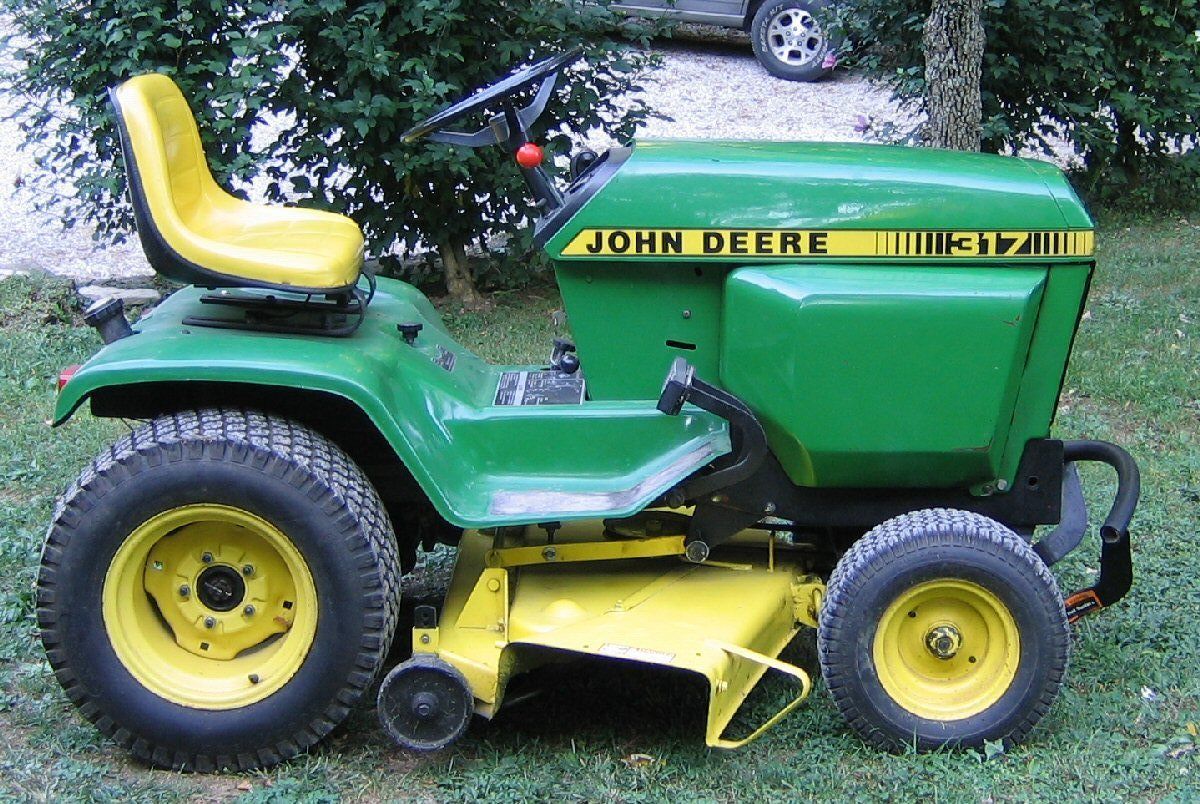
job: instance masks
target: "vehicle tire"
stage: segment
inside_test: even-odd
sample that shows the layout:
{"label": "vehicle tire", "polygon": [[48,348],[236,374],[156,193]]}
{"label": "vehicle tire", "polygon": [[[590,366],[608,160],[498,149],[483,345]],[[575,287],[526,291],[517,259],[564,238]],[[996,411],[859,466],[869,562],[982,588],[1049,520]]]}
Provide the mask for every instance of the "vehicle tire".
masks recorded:
{"label": "vehicle tire", "polygon": [[818,653],[824,679],[841,713],[853,729],[871,745],[893,751],[914,745],[919,751],[949,746],[976,747],[987,741],[1020,742],[1049,709],[1063,681],[1069,654],[1069,631],[1061,595],[1052,574],[1023,539],[999,523],[981,515],[948,509],[929,509],[906,514],[883,523],[858,540],[841,559],[831,577],[819,619]]}
{"label": "vehicle tire", "polygon": [[798,81],[814,81],[832,70],[822,65],[834,44],[818,23],[816,17],[828,7],[828,0],[764,0],[755,13],[749,28],[755,55],[768,72],[782,79]]}
{"label": "vehicle tire", "polygon": [[37,592],[37,612],[43,643],[53,670],[72,702],[104,733],[142,760],[158,767],[199,771],[267,767],[302,752],[327,735],[371,687],[390,646],[399,610],[400,570],[395,536],[378,495],[348,456],[323,436],[294,422],[268,414],[230,409],[209,409],[162,416],[139,427],[98,456],[61,497],[43,549]]}

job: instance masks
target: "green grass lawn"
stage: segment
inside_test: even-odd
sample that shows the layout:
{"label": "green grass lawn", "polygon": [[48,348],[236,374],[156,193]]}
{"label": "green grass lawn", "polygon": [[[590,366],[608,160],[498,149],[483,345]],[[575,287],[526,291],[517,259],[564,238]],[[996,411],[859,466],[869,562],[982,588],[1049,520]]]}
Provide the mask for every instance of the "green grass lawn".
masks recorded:
{"label": "green grass lawn", "polygon": [[[706,800],[853,799],[1030,800],[1200,800],[1200,590],[1195,577],[1200,557],[1200,228],[1181,223],[1115,221],[1101,228],[1099,268],[1067,380],[1055,434],[1113,440],[1128,447],[1142,464],[1144,497],[1133,527],[1136,575],[1134,591],[1116,607],[1077,625],[1069,681],[1057,703],[1027,744],[1012,750],[889,756],[865,748],[843,725],[821,684],[803,707],[760,741],[733,753],[703,747],[704,688],[658,672],[608,665],[544,672],[528,683],[543,693],[502,713],[491,723],[478,722],[457,747],[439,757],[413,758],[392,750],[369,709],[358,712],[315,752],[264,773],[202,776],[147,770],[103,739],[72,709],[50,674],[37,642],[32,591],[42,537],[56,495],[90,456],[126,427],[81,413],[64,429],[49,429],[54,377],[64,365],[83,361],[98,346],[60,283],[18,278],[0,282],[0,725],[0,794],[23,799],[110,799],[245,798],[249,800],[403,799],[458,800]],[[547,351],[558,297],[546,288],[499,297],[492,312],[451,316],[448,321],[464,343],[497,362],[538,359]],[[1092,534],[1085,547],[1055,568],[1065,590],[1089,584],[1099,550]],[[782,704],[791,689],[770,681],[751,700],[750,719]],[[1102,469],[1086,475],[1095,507],[1104,505],[1112,485]],[[792,659],[812,665],[811,632],[792,647]]]}

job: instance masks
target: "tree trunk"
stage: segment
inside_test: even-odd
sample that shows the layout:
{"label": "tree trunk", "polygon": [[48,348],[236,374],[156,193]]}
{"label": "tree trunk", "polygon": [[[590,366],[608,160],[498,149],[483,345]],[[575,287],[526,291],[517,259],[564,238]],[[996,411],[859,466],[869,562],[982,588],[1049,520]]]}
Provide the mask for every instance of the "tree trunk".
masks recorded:
{"label": "tree trunk", "polygon": [[438,246],[443,265],[446,285],[450,296],[464,307],[470,309],[479,309],[487,306],[487,303],[476,287],[470,272],[466,257],[464,244],[456,240],[445,240],[439,242]]}
{"label": "tree trunk", "polygon": [[980,150],[982,110],[980,85],[982,61],[985,42],[982,20],[982,0],[932,0],[931,11],[925,23],[923,38],[925,53],[925,104],[928,117],[927,132],[931,147],[976,151]]}

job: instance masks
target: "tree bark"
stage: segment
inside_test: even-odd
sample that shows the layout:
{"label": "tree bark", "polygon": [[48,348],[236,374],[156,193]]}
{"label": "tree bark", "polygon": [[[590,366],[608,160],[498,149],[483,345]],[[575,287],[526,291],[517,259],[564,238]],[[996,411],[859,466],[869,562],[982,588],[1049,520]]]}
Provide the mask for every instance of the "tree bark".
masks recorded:
{"label": "tree bark", "polygon": [[924,25],[923,39],[925,54],[925,104],[928,117],[927,138],[932,147],[976,151],[980,150],[982,111],[980,80],[985,40],[982,19],[982,0],[932,0],[932,9]]}
{"label": "tree bark", "polygon": [[487,306],[487,303],[476,287],[467,262],[464,243],[454,240],[439,241],[438,248],[442,261],[446,285],[449,295],[464,307],[470,309],[479,309]]}

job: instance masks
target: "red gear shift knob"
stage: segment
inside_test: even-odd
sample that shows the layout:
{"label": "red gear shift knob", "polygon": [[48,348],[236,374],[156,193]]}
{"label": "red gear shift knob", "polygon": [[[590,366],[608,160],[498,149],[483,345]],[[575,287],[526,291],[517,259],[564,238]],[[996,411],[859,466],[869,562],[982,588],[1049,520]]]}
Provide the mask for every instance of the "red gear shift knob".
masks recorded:
{"label": "red gear shift knob", "polygon": [[517,149],[515,157],[517,162],[522,168],[531,169],[537,167],[542,163],[544,156],[544,152],[542,148],[535,143],[527,142]]}

